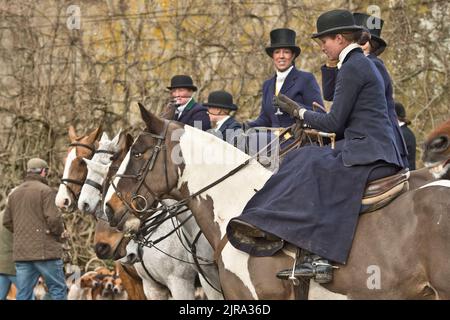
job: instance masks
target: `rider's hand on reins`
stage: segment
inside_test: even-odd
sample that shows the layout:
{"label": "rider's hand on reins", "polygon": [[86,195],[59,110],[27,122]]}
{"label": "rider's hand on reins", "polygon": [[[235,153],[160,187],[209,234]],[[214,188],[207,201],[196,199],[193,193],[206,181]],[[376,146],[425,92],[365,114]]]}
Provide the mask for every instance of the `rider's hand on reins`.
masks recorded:
{"label": "rider's hand on reins", "polygon": [[303,119],[303,114],[306,110],[306,109],[298,105],[297,103],[286,96],[282,94],[277,95],[279,96],[274,96],[273,99],[273,104],[279,107],[282,111],[287,113],[295,118],[299,119]]}

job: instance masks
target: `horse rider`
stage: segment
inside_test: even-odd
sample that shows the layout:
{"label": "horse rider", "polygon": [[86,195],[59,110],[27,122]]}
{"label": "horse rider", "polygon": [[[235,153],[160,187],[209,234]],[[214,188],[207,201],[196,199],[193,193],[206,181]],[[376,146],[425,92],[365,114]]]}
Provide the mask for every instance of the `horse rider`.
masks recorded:
{"label": "horse rider", "polygon": [[407,118],[405,109],[403,105],[399,102],[395,102],[395,111],[397,115],[398,119],[398,125],[399,125],[403,135],[408,153],[408,161],[410,170],[416,170],[416,138],[412,130],[408,127],[412,122]]}
{"label": "horse rider", "polygon": [[230,114],[239,108],[233,102],[233,98],[231,94],[222,90],[214,91],[209,94],[207,103],[203,103],[203,106],[207,107],[209,117],[214,133],[222,139],[236,146],[236,140],[235,142],[236,134],[240,134],[241,124]]}
{"label": "horse rider", "polygon": [[13,233],[13,258],[15,262],[17,289],[17,300],[29,300],[33,298],[33,289],[41,274],[44,279],[53,300],[67,300],[67,289],[63,267],[63,262],[61,258],[63,253],[62,240],[66,235],[61,214],[55,204],[55,191],[47,185],[47,177],[49,169],[47,162],[38,158],[32,158],[27,163],[27,174],[24,182],[17,187],[9,196],[2,224]]}
{"label": "horse rider", "polygon": [[393,129],[389,118],[382,79],[373,62],[365,56],[357,42],[361,36],[363,28],[355,24],[354,16],[348,10],[331,10],[320,15],[317,21],[317,32],[311,38],[320,40],[322,50],[330,60],[339,60],[334,100],[329,113],[314,112],[304,105],[295,102],[281,94],[275,100],[284,112],[320,131],[333,132],[342,137],[333,150],[330,146],[306,146],[290,152],[281,164],[279,169],[248,202],[241,215],[231,220],[227,227],[227,236],[232,245],[251,254],[256,252],[260,255],[272,255],[283,246],[269,246],[265,253],[240,237],[236,232],[251,233],[257,237],[275,236],[307,251],[304,260],[299,260],[295,268],[278,272],[277,277],[287,279],[291,276],[313,278],[320,283],[332,282],[332,261],[345,264],[349,254],[361,207],[361,202],[367,182],[395,174],[402,169],[401,156],[396,146]]}
{"label": "horse rider", "polygon": [[211,126],[210,120],[207,111],[207,109],[195,101],[193,94],[197,91],[197,87],[194,85],[191,77],[186,75],[176,75],[171,78],[171,84],[167,87],[170,91],[172,101],[169,105],[169,110],[173,108],[172,113],[166,112],[171,120],[175,120],[182,123],[198,128],[204,131],[209,130]]}
{"label": "horse rider", "polygon": [[294,118],[290,115],[276,108],[273,103],[273,96],[280,93],[285,95],[300,104],[311,110],[314,102],[323,105],[319,86],[313,74],[296,68],[294,61],[300,55],[301,49],[295,44],[296,34],[294,30],[284,28],[279,29],[275,29],[270,32],[270,46],[266,47],[265,51],[272,59],[276,74],[272,77],[264,82],[262,89],[263,94],[261,110],[257,119],[253,121],[244,122],[244,129],[246,130],[251,127],[290,127],[294,122]]}
{"label": "horse rider", "polygon": [[[363,35],[359,42],[366,56],[373,61],[381,75],[385,86],[385,95],[387,103],[389,117],[394,131],[396,144],[401,154],[404,167],[409,167],[408,160],[408,150],[401,130],[399,126],[397,116],[395,110],[395,103],[393,97],[393,87],[391,78],[383,62],[379,57],[384,51],[387,46],[386,41],[381,38],[381,33],[384,22],[382,19],[362,13],[353,13],[356,24],[364,28]],[[322,84],[325,100],[332,101],[334,96],[336,76],[338,71],[338,67],[331,67],[326,65],[321,67],[322,75]],[[330,64],[329,59],[326,63]]]}

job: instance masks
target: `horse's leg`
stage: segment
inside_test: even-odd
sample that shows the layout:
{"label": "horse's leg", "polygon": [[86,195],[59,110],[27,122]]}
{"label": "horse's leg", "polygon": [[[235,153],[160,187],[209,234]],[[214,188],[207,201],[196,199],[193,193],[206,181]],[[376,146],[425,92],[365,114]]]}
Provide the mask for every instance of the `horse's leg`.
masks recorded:
{"label": "horse's leg", "polygon": [[[221,290],[220,289],[220,285],[218,288],[217,285],[215,289],[209,285],[209,284],[200,273],[199,276],[199,277],[201,285],[205,293],[208,300],[222,300],[224,299],[222,293],[217,291],[216,289]],[[214,281],[213,283],[209,277],[208,280],[208,281],[214,284]]]}
{"label": "horse's leg", "polygon": [[157,283],[150,279],[143,279],[143,286],[144,292],[148,300],[168,300],[170,294],[169,290],[165,287]]}
{"label": "horse's leg", "polygon": [[167,283],[171,293],[174,300],[195,300],[195,278],[190,279],[186,279],[174,277],[170,277]]}

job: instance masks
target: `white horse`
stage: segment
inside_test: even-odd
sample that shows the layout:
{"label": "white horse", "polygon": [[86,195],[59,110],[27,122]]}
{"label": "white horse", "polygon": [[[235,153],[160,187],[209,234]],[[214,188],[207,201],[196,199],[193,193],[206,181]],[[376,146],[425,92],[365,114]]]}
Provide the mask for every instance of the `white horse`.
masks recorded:
{"label": "white horse", "polygon": [[[190,247],[185,238],[179,237],[174,233],[154,247],[143,247],[142,255],[143,263],[136,263],[135,267],[139,275],[143,280],[145,294],[150,299],[161,299],[168,296],[166,287],[170,289],[173,299],[192,299],[195,288],[193,287],[195,276],[199,270],[194,264],[194,259],[191,253],[185,249]],[[88,168],[87,181],[91,181],[91,184],[85,183],[82,188],[78,203],[79,210],[92,213],[101,201],[101,189],[93,185],[102,186],[107,176],[111,162],[111,155],[107,151],[117,152],[124,147],[125,135],[119,133],[111,142],[105,133],[100,140],[98,150],[103,150],[103,152],[95,154],[91,160],[84,159]],[[220,289],[217,266],[200,261],[203,272],[206,276],[207,280],[199,273],[200,280],[208,299],[223,299],[223,295],[214,288]],[[196,247],[198,256],[212,261],[213,251],[203,234],[199,239]],[[158,227],[147,240],[155,240],[173,231],[176,221],[167,220]],[[199,232],[199,228],[194,219],[191,219],[180,228],[191,243]],[[136,255],[137,242],[131,241],[127,247],[127,256]],[[187,218],[189,211],[178,216],[181,221]],[[176,258],[187,262],[182,264]],[[209,281],[215,287],[210,287]],[[96,249],[102,247],[96,245]],[[183,245],[179,241],[184,241]]]}

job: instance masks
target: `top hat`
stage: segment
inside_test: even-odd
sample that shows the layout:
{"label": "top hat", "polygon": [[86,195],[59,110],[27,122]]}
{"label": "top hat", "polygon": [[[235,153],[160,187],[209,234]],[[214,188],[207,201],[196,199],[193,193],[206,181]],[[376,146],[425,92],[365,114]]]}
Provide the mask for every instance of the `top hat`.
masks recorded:
{"label": "top hat", "polygon": [[326,12],[320,15],[316,22],[317,28],[317,33],[312,34],[312,38],[317,38],[325,35],[332,34],[337,34],[346,31],[359,31],[364,29],[360,26],[356,25],[353,15],[348,11],[339,9]]}
{"label": "top hat", "polygon": [[292,50],[295,54],[295,58],[300,54],[301,50],[295,43],[296,35],[295,31],[290,29],[284,28],[275,29],[270,32],[270,38],[271,42],[270,46],[265,49],[267,54],[271,57],[275,49],[283,48],[287,48]]}
{"label": "top hat", "polygon": [[31,170],[48,168],[49,167],[46,161],[43,160],[39,158],[31,158],[27,163],[27,171],[31,171]]}
{"label": "top hat", "polygon": [[208,98],[208,102],[202,104],[205,105],[203,106],[220,108],[232,110],[236,110],[239,108],[234,104],[233,103],[233,98],[231,94],[225,91],[214,91],[209,94]]}
{"label": "top hat", "polygon": [[171,85],[166,89],[172,90],[170,89],[181,88],[185,88],[190,89],[194,91],[197,91],[197,87],[193,85],[193,81],[191,77],[186,75],[174,75],[171,80]]}
{"label": "top hat", "polygon": [[381,33],[384,22],[382,19],[362,13],[353,13],[354,19],[356,24],[366,29],[370,32],[371,36],[371,40],[377,41],[382,49],[380,53],[386,48],[387,44],[381,37]]}

